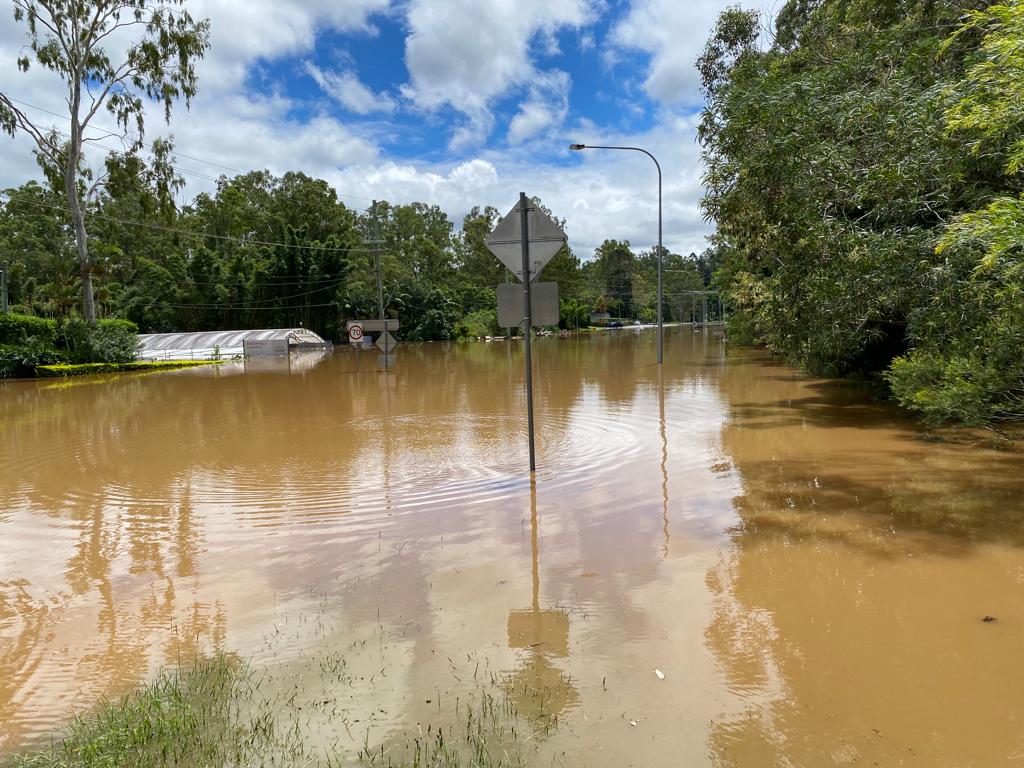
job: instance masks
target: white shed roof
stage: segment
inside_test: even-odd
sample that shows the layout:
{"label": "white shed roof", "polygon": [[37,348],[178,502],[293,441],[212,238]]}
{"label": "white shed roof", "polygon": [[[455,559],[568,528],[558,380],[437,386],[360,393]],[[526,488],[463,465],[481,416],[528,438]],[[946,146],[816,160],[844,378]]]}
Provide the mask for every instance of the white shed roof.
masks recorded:
{"label": "white shed roof", "polygon": [[141,359],[200,359],[211,356],[217,351],[224,356],[242,354],[244,340],[287,340],[290,346],[328,346],[328,342],[311,330],[303,328],[286,329],[267,329],[151,334],[139,334]]}

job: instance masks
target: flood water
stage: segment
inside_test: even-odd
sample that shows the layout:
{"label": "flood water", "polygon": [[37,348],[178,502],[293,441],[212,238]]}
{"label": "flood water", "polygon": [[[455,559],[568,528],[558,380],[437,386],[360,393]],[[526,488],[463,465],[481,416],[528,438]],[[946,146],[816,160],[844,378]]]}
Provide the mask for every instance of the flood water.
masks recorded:
{"label": "flood water", "polygon": [[[1024,455],[975,445],[926,442],[910,422],[845,385],[807,378],[756,351],[727,347],[717,335],[670,329],[662,374],[654,363],[654,333],[626,330],[536,343],[538,468],[533,485],[527,471],[521,344],[403,345],[391,373],[378,372],[376,353],[340,350],[321,360],[270,361],[102,379],[12,382],[0,386],[0,756],[44,739],[71,713],[127,690],[182,658],[224,649],[297,680],[299,693],[346,713],[344,727],[311,713],[312,737],[341,749],[388,740],[432,716],[444,719],[450,699],[470,691],[485,668],[506,682],[520,710],[544,709],[558,724],[535,735],[537,765],[623,766],[1024,765]],[[309,669],[331,649],[355,649],[344,691],[332,690]]]}

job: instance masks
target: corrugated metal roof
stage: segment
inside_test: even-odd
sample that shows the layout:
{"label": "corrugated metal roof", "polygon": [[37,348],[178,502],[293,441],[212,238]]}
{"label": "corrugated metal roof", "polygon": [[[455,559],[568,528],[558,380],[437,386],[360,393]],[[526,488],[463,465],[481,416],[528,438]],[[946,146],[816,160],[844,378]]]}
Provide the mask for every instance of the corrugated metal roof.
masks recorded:
{"label": "corrugated metal roof", "polygon": [[228,357],[242,354],[243,344],[246,339],[257,340],[287,340],[290,346],[329,346],[328,342],[311,330],[303,328],[286,329],[266,329],[153,334],[139,334],[140,348],[140,357],[145,360],[158,359],[201,359],[210,357],[219,352],[221,356]]}

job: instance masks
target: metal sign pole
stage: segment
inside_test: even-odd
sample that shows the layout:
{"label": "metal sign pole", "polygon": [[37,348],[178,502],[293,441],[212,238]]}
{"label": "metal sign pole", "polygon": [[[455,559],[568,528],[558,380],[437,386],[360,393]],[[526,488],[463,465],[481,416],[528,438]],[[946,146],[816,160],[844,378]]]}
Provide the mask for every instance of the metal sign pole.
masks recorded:
{"label": "metal sign pole", "polygon": [[531,281],[529,262],[529,232],[527,200],[525,192],[520,192],[520,205],[524,299],[525,329],[524,327],[528,426],[530,471],[534,472],[536,468],[535,451],[534,417],[531,340],[532,334]]}

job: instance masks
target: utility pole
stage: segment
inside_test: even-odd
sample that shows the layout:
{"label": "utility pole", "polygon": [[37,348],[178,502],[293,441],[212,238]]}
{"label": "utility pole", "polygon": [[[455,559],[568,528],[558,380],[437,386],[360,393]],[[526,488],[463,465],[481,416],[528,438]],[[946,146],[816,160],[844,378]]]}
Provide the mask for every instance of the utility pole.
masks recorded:
{"label": "utility pole", "polygon": [[381,247],[382,241],[380,237],[379,222],[377,215],[377,201],[373,200],[371,205],[372,227],[372,240],[375,262],[375,269],[377,288],[379,317],[383,322],[385,344],[384,349],[385,372],[390,368],[388,360],[390,352],[387,342],[388,336],[388,325],[385,316],[381,262]]}
{"label": "utility pole", "polygon": [[532,329],[531,283],[529,256],[528,202],[525,192],[520,192],[520,203],[524,304],[525,326],[524,330],[528,420],[529,460],[531,473],[536,470],[535,449],[532,359],[531,345]]}
{"label": "utility pole", "polygon": [[7,314],[9,310],[8,295],[8,262],[4,261],[0,263],[0,314]]}
{"label": "utility pole", "polygon": [[384,318],[384,308],[381,265],[381,251],[380,246],[381,242],[379,234],[379,222],[377,216],[377,201],[373,199],[371,208],[373,224],[373,239],[370,241],[374,244],[375,268],[378,298],[379,316],[383,321]]}

